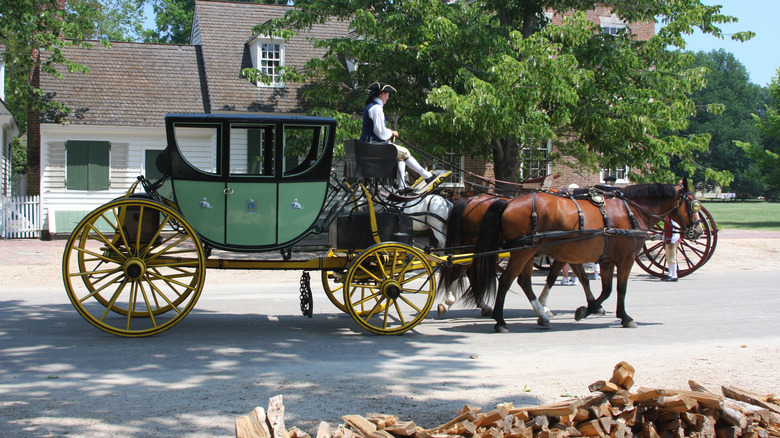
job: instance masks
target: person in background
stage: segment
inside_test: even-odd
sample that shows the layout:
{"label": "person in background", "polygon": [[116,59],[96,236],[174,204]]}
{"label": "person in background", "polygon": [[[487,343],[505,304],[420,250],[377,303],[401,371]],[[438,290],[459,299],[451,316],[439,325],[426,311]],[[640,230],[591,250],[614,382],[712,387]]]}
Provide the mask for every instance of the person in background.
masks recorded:
{"label": "person in background", "polygon": [[661,278],[662,281],[669,281],[674,282],[678,281],[677,246],[680,239],[679,226],[668,216],[664,221],[663,239],[666,263],[667,267],[667,275]]}
{"label": "person in background", "polygon": [[[363,113],[362,130],[360,140],[364,142],[389,143],[391,139],[399,136],[398,132],[387,128],[385,116],[383,109],[391,94],[396,93],[396,89],[390,85],[382,82],[374,82],[368,88],[370,95],[367,100]],[[424,178],[426,183],[433,181],[437,175],[428,171],[420,165],[416,159],[412,156],[407,148],[391,143],[396,147],[398,154],[398,185],[399,193],[406,193],[415,191],[406,187],[405,178],[405,171],[407,166]]]}

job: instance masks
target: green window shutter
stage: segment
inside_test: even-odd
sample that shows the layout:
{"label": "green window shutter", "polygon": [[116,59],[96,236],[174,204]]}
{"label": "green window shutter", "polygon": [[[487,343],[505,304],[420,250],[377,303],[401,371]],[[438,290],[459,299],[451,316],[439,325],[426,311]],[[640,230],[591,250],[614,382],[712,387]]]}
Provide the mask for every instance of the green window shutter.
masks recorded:
{"label": "green window shutter", "polygon": [[262,167],[261,166],[262,162],[261,153],[261,131],[258,129],[248,129],[247,152],[248,174],[255,175],[261,174]]}
{"label": "green window shutter", "polygon": [[90,141],[89,156],[90,161],[89,168],[89,190],[109,190],[109,168],[110,142],[104,141]]}
{"label": "green window shutter", "polygon": [[88,190],[89,145],[88,141],[66,141],[66,188],[69,190]]}

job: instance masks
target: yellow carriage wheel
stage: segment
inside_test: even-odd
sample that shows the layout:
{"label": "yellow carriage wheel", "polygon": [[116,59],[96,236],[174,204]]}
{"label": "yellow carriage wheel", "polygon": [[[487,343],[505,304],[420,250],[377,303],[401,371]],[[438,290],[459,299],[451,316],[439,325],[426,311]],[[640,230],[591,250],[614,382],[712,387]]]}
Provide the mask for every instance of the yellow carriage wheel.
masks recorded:
{"label": "yellow carriage wheel", "polygon": [[197,234],[175,210],[149,199],[141,198],[124,198],[104,205],[87,215],[77,226],[67,242],[63,258],[63,280],[69,299],[80,314],[88,321],[100,329],[119,336],[135,337],[152,335],[172,327],[191,311],[199,297],[205,280],[205,255]]}
{"label": "yellow carriage wheel", "polygon": [[357,323],[365,329],[378,334],[400,334],[414,327],[426,317],[434,302],[436,286],[432,267],[423,253],[402,243],[387,242],[375,245],[362,252],[350,265],[344,281],[344,302],[350,314]]}
{"label": "yellow carriage wheel", "polygon": [[[329,300],[340,310],[346,313],[350,313],[347,307],[343,301],[344,294],[343,292],[346,270],[331,271],[323,270],[321,274],[323,288]],[[339,257],[334,249],[330,249],[327,254],[327,257]],[[364,308],[368,306],[367,304],[363,304],[364,309],[358,313],[365,314],[370,311]]]}

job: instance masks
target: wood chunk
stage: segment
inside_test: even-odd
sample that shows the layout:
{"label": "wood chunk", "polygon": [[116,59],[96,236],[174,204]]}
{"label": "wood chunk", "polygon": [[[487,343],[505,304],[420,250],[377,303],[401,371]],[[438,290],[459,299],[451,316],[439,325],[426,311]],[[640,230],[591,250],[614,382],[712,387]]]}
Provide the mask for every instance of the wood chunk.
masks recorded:
{"label": "wood chunk", "polygon": [[365,416],[367,420],[375,424],[378,430],[384,429],[397,423],[398,421],[397,416],[384,414],[370,413]]}
{"label": "wood chunk", "polygon": [[599,422],[605,434],[608,435],[610,434],[612,427],[614,423],[614,420],[610,417],[605,416],[598,419]]}
{"label": "wood chunk", "polygon": [[582,435],[589,436],[605,437],[606,436],[600,422],[597,420],[591,420],[579,424],[577,427],[578,430]]}
{"label": "wood chunk", "polygon": [[730,424],[739,427],[741,431],[747,427],[748,421],[747,417],[743,414],[737,410],[727,406],[724,406],[721,411],[721,418]]}
{"label": "wood chunk", "polygon": [[274,438],[290,438],[285,427],[284,418],[284,411],[283,396],[280,394],[269,399],[269,402],[266,417],[271,430],[270,431],[273,437]]}
{"label": "wood chunk", "polygon": [[621,423],[616,423],[611,432],[609,436],[612,438],[629,438],[633,436],[632,430],[625,425]]}
{"label": "wood chunk", "polygon": [[689,380],[688,383],[691,390],[697,392],[702,392],[714,394],[715,393],[711,391],[705,387],[701,384],[693,380]]}
{"label": "wood chunk", "polygon": [[412,436],[416,432],[417,428],[416,424],[411,421],[407,421],[403,422],[399,422],[391,426],[387,426],[384,430],[394,435],[399,436]]}
{"label": "wood chunk", "polygon": [[476,424],[468,420],[464,420],[451,426],[445,431],[447,434],[458,435],[472,435],[476,432],[477,428]]}
{"label": "wood chunk", "polygon": [[480,413],[482,409],[481,407],[477,407],[467,404],[459,411],[459,415],[468,412],[472,412],[476,414]]}
{"label": "wood chunk", "polygon": [[376,431],[371,433],[367,438],[395,438],[395,436],[388,432],[384,430],[378,430]]}
{"label": "wood chunk", "polygon": [[633,384],[634,380],[633,379],[635,371],[634,367],[624,361],[621,361],[615,366],[612,377],[610,378],[609,382],[614,384],[626,390],[630,389]]}
{"label": "wood chunk", "polygon": [[694,399],[702,406],[710,408],[720,409],[723,405],[724,397],[713,393],[698,391],[676,390],[675,392],[679,394],[683,394]]}
{"label": "wood chunk", "polygon": [[684,394],[678,394],[676,395],[659,397],[657,400],[659,406],[663,411],[670,412],[684,412],[693,410],[698,406],[698,402],[692,398]]}
{"label": "wood chunk", "polygon": [[612,382],[608,382],[603,380],[598,381],[593,383],[587,388],[592,392],[596,392],[598,391],[606,393],[614,393],[625,388]]}
{"label": "wood chunk", "polygon": [[531,417],[541,415],[555,416],[559,417],[567,415],[576,415],[578,407],[578,402],[566,402],[562,404],[557,404],[543,405],[535,407],[529,407],[523,408]]}
{"label": "wood chunk", "polygon": [[609,401],[612,406],[616,406],[625,407],[630,406],[634,403],[631,398],[631,394],[626,390],[621,390],[616,392],[610,397]]}
{"label": "wood chunk", "polygon": [[483,414],[479,415],[478,419],[474,423],[479,427],[491,427],[495,426],[498,421],[503,419],[509,414],[509,410],[506,406],[502,405],[495,409]]}
{"label": "wood chunk", "polygon": [[472,411],[466,411],[456,417],[452,420],[444,424],[432,429],[426,431],[430,436],[441,431],[445,430],[454,424],[466,420],[476,422],[478,417],[476,413]]}
{"label": "wood chunk", "polygon": [[662,389],[657,389],[640,388],[638,392],[632,395],[631,396],[631,400],[635,403],[641,403],[646,401],[655,399],[662,396],[666,395],[666,391]]}
{"label": "wood chunk", "polygon": [[780,406],[767,401],[761,396],[752,392],[732,387],[722,386],[722,391],[724,396],[768,409],[776,413],[780,414]]}
{"label": "wood chunk", "polygon": [[363,417],[359,415],[346,415],[341,417],[344,422],[355,431],[358,435],[363,437],[368,438],[372,433],[377,431],[376,425],[372,423]]}
{"label": "wood chunk", "polygon": [[237,418],[235,423],[236,429],[236,438],[270,438],[271,434],[266,423],[266,415],[264,409],[261,407],[257,407],[247,415]]}
{"label": "wood chunk", "polygon": [[736,426],[717,426],[716,429],[716,438],[735,438],[739,437],[741,433],[741,429]]}
{"label": "wood chunk", "polygon": [[309,434],[303,431],[294,425],[293,427],[288,430],[288,433],[291,438],[311,438]]}
{"label": "wood chunk", "polygon": [[642,429],[638,435],[641,438],[660,438],[660,436],[657,432],[654,426],[651,422],[645,422]]}
{"label": "wood chunk", "polygon": [[317,432],[316,434],[316,438],[330,438],[331,436],[330,426],[327,422],[321,421],[318,426]]}

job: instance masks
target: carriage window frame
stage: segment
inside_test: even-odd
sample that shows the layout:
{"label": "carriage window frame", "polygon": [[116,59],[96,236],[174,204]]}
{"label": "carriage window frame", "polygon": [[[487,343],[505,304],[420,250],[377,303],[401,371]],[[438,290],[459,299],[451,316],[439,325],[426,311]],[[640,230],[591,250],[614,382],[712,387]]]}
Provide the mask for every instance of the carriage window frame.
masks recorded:
{"label": "carriage window frame", "polygon": [[[223,127],[221,123],[207,122],[174,122],[172,127],[176,149],[178,154],[185,163],[193,170],[204,175],[213,176],[222,176],[223,172],[222,168],[223,160],[222,153],[224,149],[222,145]],[[192,160],[192,155],[188,155],[183,149],[180,141],[179,128],[194,129],[212,129],[213,145],[214,170],[210,171],[194,164]]]}
{"label": "carriage window frame", "polygon": [[[250,123],[241,122],[230,124],[228,128],[230,140],[229,149],[229,165],[228,174],[232,177],[247,177],[274,178],[277,174],[277,134],[279,127],[273,123]],[[252,168],[250,161],[259,157],[259,172],[251,172]],[[240,130],[246,130],[246,136],[242,135],[238,141],[235,133]],[[257,135],[258,145],[250,145],[253,135]],[[258,146],[258,154],[253,154],[254,146]],[[242,161],[243,168],[238,166],[238,160]]]}
{"label": "carriage window frame", "polygon": [[[317,124],[307,124],[287,123],[282,126],[281,154],[283,173],[283,177],[291,177],[305,173],[316,166],[323,158],[327,152],[328,141],[330,133],[330,126]],[[308,130],[312,131],[312,135],[306,153],[302,155],[288,155],[288,137],[288,132],[293,130],[303,131]],[[295,158],[295,162],[289,167],[292,158]]]}

